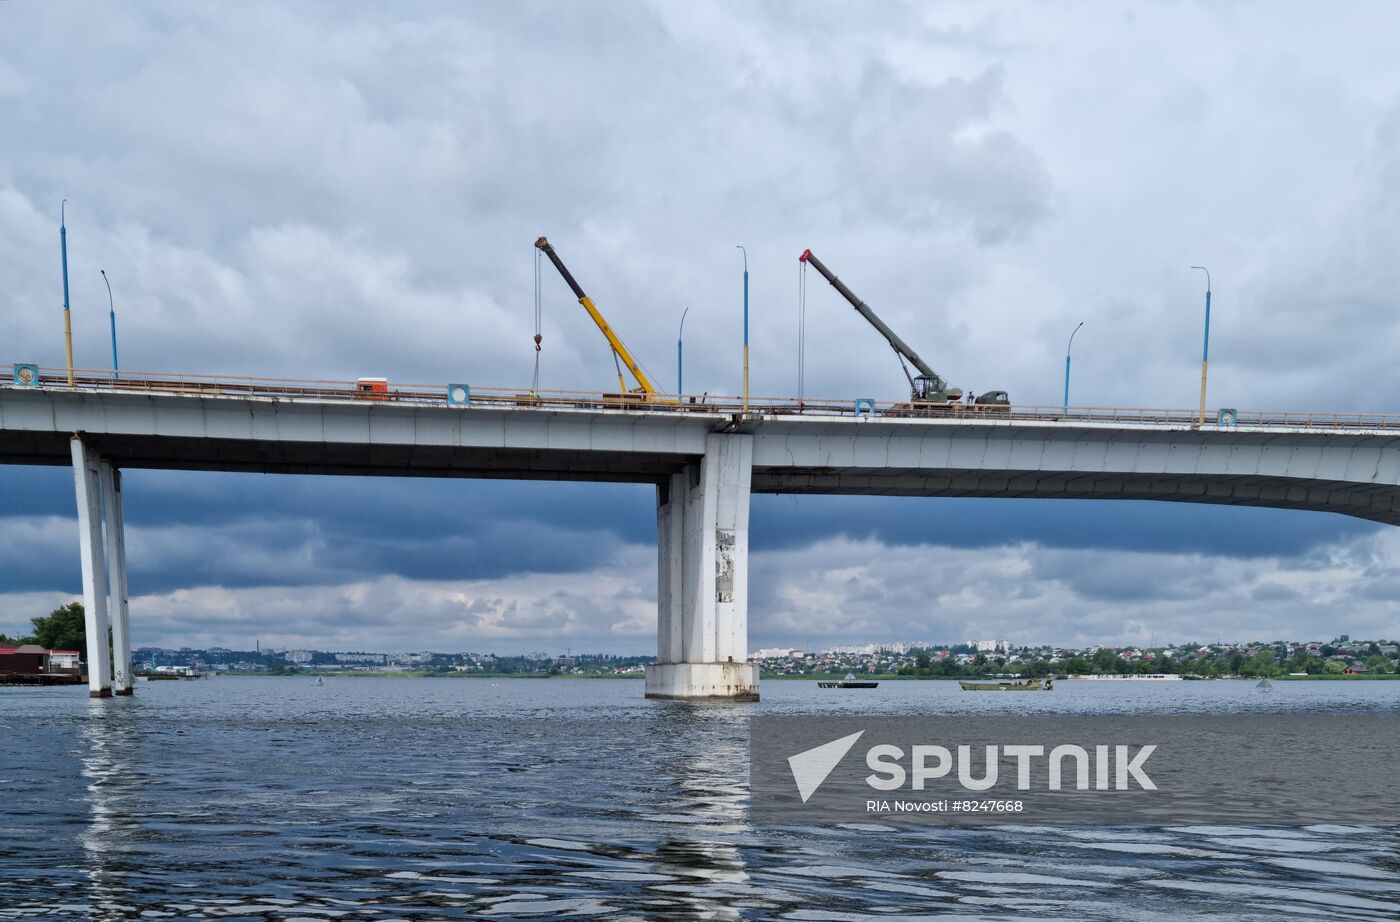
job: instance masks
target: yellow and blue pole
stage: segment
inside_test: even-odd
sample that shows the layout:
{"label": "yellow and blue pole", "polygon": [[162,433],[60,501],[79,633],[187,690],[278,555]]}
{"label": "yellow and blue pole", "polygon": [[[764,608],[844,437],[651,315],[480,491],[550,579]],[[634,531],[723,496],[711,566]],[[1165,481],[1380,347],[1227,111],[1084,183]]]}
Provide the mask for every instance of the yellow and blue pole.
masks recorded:
{"label": "yellow and blue pole", "polygon": [[749,337],[748,333],[749,319],[749,275],[746,248],[742,245],[735,245],[742,251],[744,268],[743,275],[743,371],[742,404],[743,411],[747,413],[749,405]]}
{"label": "yellow and blue pole", "polygon": [[1073,339],[1083,324],[1082,320],[1075,328],[1070,337],[1067,346],[1065,369],[1064,391],[1063,410],[1067,412],[1069,401],[1069,392],[1071,361],[1071,352]]}
{"label": "yellow and blue pole", "polygon": [[112,350],[114,371],[114,379],[119,379],[119,370],[114,303],[110,283],[104,269],[100,271],[109,291],[109,312],[111,335]]}
{"label": "yellow and blue pole", "polygon": [[1209,270],[1200,266],[1190,266],[1206,273],[1207,285],[1205,300],[1205,311],[1204,334],[1199,415],[1199,424],[1204,426],[1205,420],[1207,384],[1209,336],[1211,305],[1211,282]]}
{"label": "yellow and blue pole", "polygon": [[65,341],[67,368],[67,379],[70,387],[76,387],[75,377],[72,338],[66,239],[66,198],[61,202],[61,225],[60,230],[64,317]]}

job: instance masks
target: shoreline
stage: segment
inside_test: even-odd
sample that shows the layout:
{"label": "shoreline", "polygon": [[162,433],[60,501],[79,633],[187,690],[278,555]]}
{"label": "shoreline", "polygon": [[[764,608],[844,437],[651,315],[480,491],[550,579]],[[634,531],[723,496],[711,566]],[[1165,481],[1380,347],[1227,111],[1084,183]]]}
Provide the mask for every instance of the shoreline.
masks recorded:
{"label": "shoreline", "polygon": [[[230,672],[216,674],[222,678],[311,678],[315,677],[354,678],[473,679],[532,680],[549,679],[643,680],[644,674],[621,675],[617,674],[479,673],[437,673],[417,671],[389,672],[326,671],[322,672],[288,673]],[[1303,676],[1234,676],[1202,677],[1200,681],[1236,681],[1257,682],[1266,677],[1272,682],[1324,681],[1379,681],[1400,680],[1400,674],[1374,674],[1352,675],[1319,674]],[[867,681],[965,681],[989,678],[985,676],[916,676],[889,674],[869,674],[857,677]],[[843,676],[834,673],[817,675],[760,674],[762,681],[830,681]],[[1055,679],[1062,682],[1081,681],[1077,677],[1056,675]],[[1163,681],[1127,677],[1116,681]]]}

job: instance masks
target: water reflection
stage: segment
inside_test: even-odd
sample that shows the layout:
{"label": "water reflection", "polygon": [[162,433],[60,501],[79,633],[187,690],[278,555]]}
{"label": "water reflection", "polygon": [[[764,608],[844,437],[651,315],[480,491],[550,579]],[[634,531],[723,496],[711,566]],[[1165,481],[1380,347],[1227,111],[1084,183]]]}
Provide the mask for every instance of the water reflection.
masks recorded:
{"label": "water reflection", "polygon": [[124,920],[136,914],[124,897],[131,891],[125,880],[132,867],[128,854],[142,833],[139,817],[128,809],[130,787],[139,784],[139,768],[137,757],[138,736],[128,720],[130,698],[86,700],[87,718],[81,726],[80,736],[83,747],[80,761],[89,821],[77,838],[82,847],[88,918],[96,920]]}
{"label": "water reflection", "polygon": [[737,845],[738,837],[749,831],[746,821],[747,777],[746,719],[752,705],[700,704],[667,702],[655,712],[655,732],[660,743],[653,765],[675,793],[668,814],[651,814],[652,821],[673,825],[675,834],[660,842],[646,858],[665,882],[651,884],[646,888],[665,900],[664,912],[658,906],[657,917],[671,919],[740,919],[739,902],[751,896],[746,886],[749,880],[743,851]]}
{"label": "water reflection", "polygon": [[[813,697],[805,684],[770,683],[758,705],[714,706],[642,701],[636,683],[336,680],[319,689],[299,679],[221,679],[197,683],[147,683],[133,699],[93,701],[49,690],[0,695],[0,724],[10,728],[0,755],[0,790],[10,818],[0,834],[0,919],[128,919],[165,913],[182,918],[405,920],[490,918],[837,919],[936,917],[1150,920],[1212,914],[1233,919],[1400,917],[1400,836],[1393,830],[1328,827],[1282,830],[1212,827],[1085,829],[1018,826],[969,830],[879,827],[754,827],[747,821],[747,718],[754,713],[871,710],[911,714],[995,707],[935,683],[899,683],[876,698]],[[1177,706],[1190,710],[1268,707],[1347,710],[1400,707],[1400,683],[1366,683],[1371,689],[1293,689],[1266,697],[1187,688]],[[1125,691],[1072,690],[1037,707],[1091,711],[1161,710],[1166,697],[1154,688],[1135,704]]]}

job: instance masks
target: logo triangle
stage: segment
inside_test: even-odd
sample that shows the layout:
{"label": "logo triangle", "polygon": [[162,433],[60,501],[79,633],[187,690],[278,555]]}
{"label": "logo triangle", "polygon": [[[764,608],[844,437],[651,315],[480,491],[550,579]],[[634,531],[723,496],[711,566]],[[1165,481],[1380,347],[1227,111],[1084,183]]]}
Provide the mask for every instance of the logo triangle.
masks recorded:
{"label": "logo triangle", "polygon": [[787,759],[803,803],[807,802],[863,734],[863,730],[799,753]]}

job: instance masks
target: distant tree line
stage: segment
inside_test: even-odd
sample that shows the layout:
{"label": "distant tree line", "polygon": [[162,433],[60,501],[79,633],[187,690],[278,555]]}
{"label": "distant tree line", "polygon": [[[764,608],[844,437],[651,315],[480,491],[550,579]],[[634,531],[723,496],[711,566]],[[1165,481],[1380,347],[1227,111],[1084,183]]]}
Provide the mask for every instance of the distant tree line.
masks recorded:
{"label": "distant tree line", "polygon": [[[1306,673],[1312,675],[1342,674],[1345,668],[1342,662],[1329,658],[1340,652],[1330,645],[1322,645],[1314,655],[1305,648],[1298,648],[1290,658],[1281,656],[1282,650],[1267,646],[1248,656],[1238,650],[1229,652],[1209,650],[1202,656],[1195,655],[1198,648],[1181,651],[1175,656],[1160,652],[1151,659],[1127,659],[1110,649],[1100,649],[1089,656],[1075,655],[1062,660],[1037,657],[1012,663],[1002,656],[990,656],[980,653],[968,662],[960,663],[952,656],[936,659],[929,650],[917,651],[913,662],[899,668],[895,674],[918,677],[968,677],[995,674],[1014,674],[1039,677],[1053,673],[1071,675],[1115,674],[1124,675],[1156,673],[1211,676],[1276,677],[1289,673]],[[1364,656],[1355,657],[1373,674],[1392,674],[1400,672],[1400,662],[1384,655],[1377,644],[1371,643]]]}

